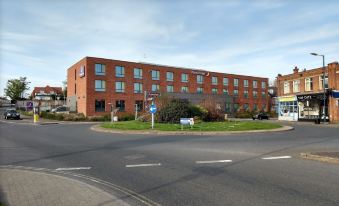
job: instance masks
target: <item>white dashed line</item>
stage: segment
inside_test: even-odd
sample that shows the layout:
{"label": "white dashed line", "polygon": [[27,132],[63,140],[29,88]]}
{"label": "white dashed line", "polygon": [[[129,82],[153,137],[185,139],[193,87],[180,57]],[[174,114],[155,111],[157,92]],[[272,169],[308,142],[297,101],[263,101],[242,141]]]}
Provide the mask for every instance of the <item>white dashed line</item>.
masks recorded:
{"label": "white dashed line", "polygon": [[283,159],[288,159],[292,157],[290,156],[277,156],[273,157],[268,157],[260,158],[264,160],[268,160]]}
{"label": "white dashed line", "polygon": [[196,161],[196,164],[203,164],[218,163],[225,163],[232,162],[232,160],[212,160],[208,161]]}
{"label": "white dashed line", "polygon": [[90,167],[75,167],[71,168],[57,168],[56,171],[63,171],[78,170],[88,170],[92,168]]}
{"label": "white dashed line", "polygon": [[146,167],[157,166],[161,166],[161,163],[157,163],[153,164],[142,164],[130,165],[126,165],[127,168],[136,167]]}

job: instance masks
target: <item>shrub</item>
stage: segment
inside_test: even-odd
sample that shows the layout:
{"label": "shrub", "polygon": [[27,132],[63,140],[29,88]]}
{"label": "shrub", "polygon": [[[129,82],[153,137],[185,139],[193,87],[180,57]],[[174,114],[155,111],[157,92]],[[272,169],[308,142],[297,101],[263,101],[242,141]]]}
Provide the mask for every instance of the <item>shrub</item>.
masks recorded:
{"label": "shrub", "polygon": [[252,118],[252,116],[257,112],[251,111],[239,110],[241,111],[238,111],[235,115],[236,118]]}
{"label": "shrub", "polygon": [[[160,110],[157,115],[157,118],[158,122],[174,123],[178,123],[180,120],[180,118],[187,117],[193,117],[190,113],[190,105],[188,101],[189,100],[177,99],[172,99],[168,104],[163,106]],[[194,109],[194,111],[198,111],[196,110]]]}
{"label": "shrub", "polygon": [[127,113],[119,115],[118,120],[121,121],[127,121],[134,120],[135,119],[135,115]]}

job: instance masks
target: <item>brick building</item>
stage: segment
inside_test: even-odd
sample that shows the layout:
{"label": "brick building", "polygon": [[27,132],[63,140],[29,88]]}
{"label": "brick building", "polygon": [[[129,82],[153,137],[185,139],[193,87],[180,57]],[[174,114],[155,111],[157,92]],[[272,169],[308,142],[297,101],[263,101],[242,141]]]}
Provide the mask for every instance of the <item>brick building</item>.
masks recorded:
{"label": "brick building", "polygon": [[48,85],[44,87],[34,87],[34,88],[31,94],[32,99],[39,100],[52,100],[54,95],[55,98],[56,97],[61,96],[63,95],[62,88],[60,87],[52,87]]}
{"label": "brick building", "polygon": [[[292,74],[284,75],[279,74],[277,78],[278,90],[278,100],[279,120],[304,121],[314,121],[318,119],[323,119],[323,112],[325,108],[326,121],[335,122],[339,122],[339,69],[338,62],[329,63],[325,68],[325,78],[324,75],[324,68],[319,68],[299,71],[297,67],[294,68]],[[325,107],[324,106],[324,92],[323,81],[325,81]]]}
{"label": "brick building", "polygon": [[175,97],[187,99],[195,104],[208,98],[212,98],[218,102],[221,110],[226,113],[231,113],[240,109],[251,110],[267,110],[268,102],[267,93],[268,79],[256,77],[213,72],[197,69],[191,69],[146,63],[140,63],[91,57],[85,57],[68,69],[67,74],[67,94],[68,98],[67,103],[71,110],[90,116],[100,116],[109,113],[112,107],[117,108],[122,112],[133,113],[135,109],[144,110],[146,105],[149,93],[165,93]]}

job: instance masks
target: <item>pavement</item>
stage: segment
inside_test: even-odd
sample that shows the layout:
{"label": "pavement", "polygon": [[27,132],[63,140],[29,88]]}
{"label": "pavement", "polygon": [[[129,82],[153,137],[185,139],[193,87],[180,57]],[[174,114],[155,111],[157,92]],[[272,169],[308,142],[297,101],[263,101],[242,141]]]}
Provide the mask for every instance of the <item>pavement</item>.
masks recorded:
{"label": "pavement", "polygon": [[[218,135],[163,135],[98,133],[91,130],[89,125],[51,124],[37,126],[0,122],[0,177],[3,196],[10,204],[10,197],[22,202],[31,196],[34,200],[27,200],[25,205],[54,205],[53,199],[40,203],[45,196],[50,198],[79,199],[69,205],[76,205],[77,201],[82,202],[77,205],[87,205],[82,201],[82,189],[111,200],[122,200],[121,204],[138,205],[238,205],[296,205],[300,206],[339,205],[339,197],[337,191],[339,183],[339,166],[325,162],[311,161],[300,158],[300,153],[305,152],[309,153],[332,152],[338,151],[339,145],[338,128],[325,128],[310,124],[294,124],[295,130],[282,132]],[[60,172],[60,170],[69,171],[72,175]],[[36,192],[28,186],[35,185]],[[7,190],[12,191],[12,196],[8,195]],[[57,205],[67,205],[65,201]],[[18,189],[9,189],[12,185]],[[94,203],[94,205],[105,205],[101,203]],[[115,202],[104,202],[110,205]],[[12,178],[4,175],[13,175]],[[78,190],[78,194],[72,193]],[[19,205],[15,202],[11,205]],[[78,185],[77,189],[72,187]]]}
{"label": "pavement", "polygon": [[1,196],[4,205],[13,206],[57,206],[61,205],[66,206],[127,206],[130,204],[125,203],[114,196],[98,188],[77,180],[58,175],[48,174],[43,172],[18,169],[0,168],[0,174]]}

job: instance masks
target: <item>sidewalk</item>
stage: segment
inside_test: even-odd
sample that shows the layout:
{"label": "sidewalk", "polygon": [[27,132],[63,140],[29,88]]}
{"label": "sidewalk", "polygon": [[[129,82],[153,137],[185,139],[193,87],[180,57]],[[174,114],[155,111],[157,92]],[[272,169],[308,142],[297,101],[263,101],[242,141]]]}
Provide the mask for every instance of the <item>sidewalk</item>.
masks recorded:
{"label": "sidewalk", "polygon": [[0,205],[9,206],[78,206],[129,206],[127,204],[108,193],[100,189],[85,183],[76,180],[61,176],[39,172],[15,169],[6,169],[0,168],[0,201]]}

